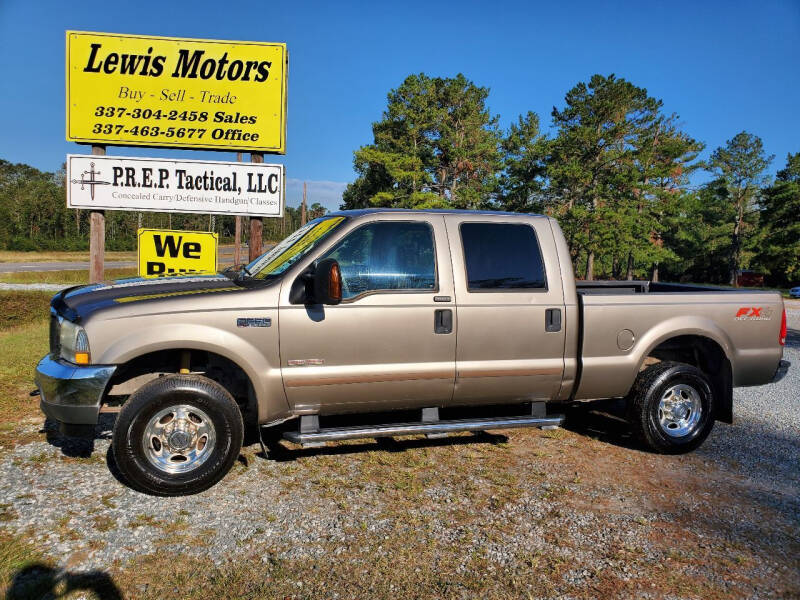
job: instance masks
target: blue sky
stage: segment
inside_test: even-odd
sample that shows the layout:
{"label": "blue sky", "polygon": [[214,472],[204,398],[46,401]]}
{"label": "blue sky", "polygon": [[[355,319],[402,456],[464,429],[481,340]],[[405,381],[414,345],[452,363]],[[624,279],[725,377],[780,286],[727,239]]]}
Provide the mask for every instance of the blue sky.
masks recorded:
{"label": "blue sky", "polygon": [[[800,1],[546,2],[335,2],[155,1],[116,2],[0,0],[0,159],[31,164],[43,170],[57,170],[67,153],[89,150],[64,140],[64,33],[66,29],[206,38],[287,42],[290,54],[287,155],[266,160],[287,164],[288,204],[298,204],[304,179],[309,182],[309,199],[336,208],[344,184],[353,179],[352,150],[371,141],[371,123],[380,118],[388,92],[412,72],[446,77],[462,72],[476,83],[490,88],[489,105],[504,127],[528,110],[536,111],[547,126],[553,106],[562,106],[566,90],[595,73],[616,73],[663,100],[667,111],[679,113],[685,130],[708,145],[706,154],[743,129],[763,137],[767,152],[776,155],[773,172],[784,165],[786,153],[800,151]],[[108,154],[236,160],[234,154],[115,147]]]}

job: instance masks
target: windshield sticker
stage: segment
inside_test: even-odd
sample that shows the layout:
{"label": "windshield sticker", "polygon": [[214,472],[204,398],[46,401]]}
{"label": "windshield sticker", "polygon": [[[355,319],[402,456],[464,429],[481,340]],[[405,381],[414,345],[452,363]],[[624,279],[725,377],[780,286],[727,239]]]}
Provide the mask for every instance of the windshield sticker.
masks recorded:
{"label": "windshield sticker", "polygon": [[257,277],[264,277],[277,271],[289,261],[296,256],[300,255],[316,242],[333,229],[344,220],[344,217],[334,217],[320,222],[310,229],[296,242],[276,257],[262,269],[258,273]]}

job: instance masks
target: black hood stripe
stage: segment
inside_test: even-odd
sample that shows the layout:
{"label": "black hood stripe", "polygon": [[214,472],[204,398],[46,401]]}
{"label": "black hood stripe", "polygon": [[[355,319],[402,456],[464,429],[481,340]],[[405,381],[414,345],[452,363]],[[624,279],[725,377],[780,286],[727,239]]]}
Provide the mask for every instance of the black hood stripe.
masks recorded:
{"label": "black hood stripe", "polygon": [[109,284],[104,283],[70,288],[61,292],[54,297],[52,305],[55,310],[74,320],[78,320],[97,310],[129,303],[137,303],[196,294],[201,295],[211,293],[237,293],[249,289],[235,285],[226,276],[216,276],[183,278],[179,277],[159,279],[127,279]]}

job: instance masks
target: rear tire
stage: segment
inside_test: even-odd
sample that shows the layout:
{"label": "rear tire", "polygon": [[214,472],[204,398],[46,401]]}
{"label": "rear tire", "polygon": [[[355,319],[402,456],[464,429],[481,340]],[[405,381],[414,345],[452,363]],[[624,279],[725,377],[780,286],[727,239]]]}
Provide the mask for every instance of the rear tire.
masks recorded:
{"label": "rear tire", "polygon": [[153,495],[172,496],[193,494],[208,489],[222,479],[236,461],[242,444],[244,428],[240,411],[232,396],[219,384],[204,377],[192,375],[168,375],[149,382],[132,394],[120,412],[114,427],[112,445],[115,461],[122,475],[134,488]]}
{"label": "rear tire", "polygon": [[705,373],[693,366],[683,363],[664,361],[651,366],[639,373],[628,399],[628,417],[633,430],[639,440],[651,450],[664,454],[679,454],[689,452],[700,446],[710,433],[714,424],[714,401],[711,383]]}

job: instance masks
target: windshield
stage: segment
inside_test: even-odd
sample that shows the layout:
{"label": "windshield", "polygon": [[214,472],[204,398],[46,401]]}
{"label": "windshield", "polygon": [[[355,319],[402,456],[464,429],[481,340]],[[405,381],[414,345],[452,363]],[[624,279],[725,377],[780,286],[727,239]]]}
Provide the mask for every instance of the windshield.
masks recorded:
{"label": "windshield", "polygon": [[283,240],[277,245],[244,267],[240,276],[261,280],[279,276],[283,273],[325,239],[344,221],[345,217],[340,216],[317,219],[308,223]]}

